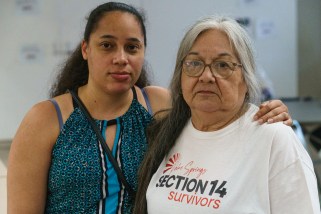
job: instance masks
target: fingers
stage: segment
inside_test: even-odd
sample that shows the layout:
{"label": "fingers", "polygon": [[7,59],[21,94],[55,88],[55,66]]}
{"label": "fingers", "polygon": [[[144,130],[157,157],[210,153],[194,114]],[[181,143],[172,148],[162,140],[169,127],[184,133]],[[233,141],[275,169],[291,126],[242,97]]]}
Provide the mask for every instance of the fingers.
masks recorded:
{"label": "fingers", "polygon": [[280,108],[276,108],[269,111],[268,112],[267,108],[264,108],[264,111],[261,111],[262,109],[259,110],[259,112],[264,112],[260,114],[263,116],[258,117],[257,120],[259,124],[262,124],[266,122],[271,123],[287,120],[288,118],[287,113],[282,111]]}
{"label": "fingers", "polygon": [[290,118],[282,122],[286,125],[291,126],[293,125],[293,121],[291,117],[288,117]]}
{"label": "fingers", "polygon": [[277,109],[279,113],[284,112],[288,112],[288,109],[286,105],[280,100],[270,100],[272,101],[267,101],[261,104],[260,107],[261,108],[265,108],[265,109],[267,112],[273,110],[273,109]]}
{"label": "fingers", "polygon": [[282,122],[286,125],[291,126],[293,121],[292,120],[292,119],[288,113],[286,112],[284,112],[282,113],[267,119],[267,123],[269,123]]}
{"label": "fingers", "polygon": [[271,100],[273,101],[269,101],[262,103],[260,106],[259,105],[260,109],[255,115],[253,120],[257,120],[259,124],[262,124],[266,122],[269,123],[273,123],[282,121],[287,125],[292,125],[292,119],[288,112],[288,108],[287,107],[282,101],[278,100]]}

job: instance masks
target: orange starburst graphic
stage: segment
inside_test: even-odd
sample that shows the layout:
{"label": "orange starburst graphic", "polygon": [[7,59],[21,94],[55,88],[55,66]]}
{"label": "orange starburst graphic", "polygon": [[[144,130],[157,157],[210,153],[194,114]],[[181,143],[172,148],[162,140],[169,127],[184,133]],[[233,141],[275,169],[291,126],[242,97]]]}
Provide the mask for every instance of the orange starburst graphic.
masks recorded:
{"label": "orange starburst graphic", "polygon": [[180,156],[180,153],[178,153],[174,154],[171,158],[169,158],[167,165],[166,163],[166,167],[164,171],[162,172],[164,173],[171,169],[172,169],[172,168],[175,164],[176,161],[179,160]]}

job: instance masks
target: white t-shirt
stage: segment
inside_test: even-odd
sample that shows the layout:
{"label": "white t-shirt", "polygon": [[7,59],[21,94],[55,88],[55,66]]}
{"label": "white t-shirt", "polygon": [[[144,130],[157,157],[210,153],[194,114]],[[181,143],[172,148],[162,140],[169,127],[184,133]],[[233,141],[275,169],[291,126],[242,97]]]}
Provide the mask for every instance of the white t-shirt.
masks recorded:
{"label": "white t-shirt", "polygon": [[148,214],[179,214],[198,213],[251,214],[267,213],[278,214],[305,214],[320,213],[320,209],[316,179],[311,159],[291,128],[281,123],[259,125],[251,120],[257,110],[257,106],[251,105],[248,111],[241,118],[219,131],[205,132],[194,129],[190,119],[170,153],[163,161],[157,171],[153,176],[146,193],[148,210]]}

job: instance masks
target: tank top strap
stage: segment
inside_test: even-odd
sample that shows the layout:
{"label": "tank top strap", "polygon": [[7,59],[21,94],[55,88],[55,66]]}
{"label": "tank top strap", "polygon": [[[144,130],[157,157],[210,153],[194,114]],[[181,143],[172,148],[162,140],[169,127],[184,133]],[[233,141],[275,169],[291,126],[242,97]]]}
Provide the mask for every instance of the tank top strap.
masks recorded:
{"label": "tank top strap", "polygon": [[130,89],[132,89],[133,95],[133,99],[139,100],[137,98],[137,93],[135,87],[134,86]]}
{"label": "tank top strap", "polygon": [[[147,106],[147,109],[150,115],[152,115],[153,114],[149,99],[147,94],[144,88],[140,88],[140,89],[142,93]],[[137,100],[138,101],[137,97],[137,93],[135,87],[132,87],[133,94],[133,98]]]}
{"label": "tank top strap", "polygon": [[[71,96],[72,100],[73,106],[74,109],[78,107],[78,105],[76,101],[74,100],[73,96]],[[78,96],[78,89],[77,87],[74,91]]]}
{"label": "tank top strap", "polygon": [[148,96],[144,88],[141,88],[142,93],[144,97],[147,107],[148,111],[150,114],[151,116],[153,113],[150,103]]}
{"label": "tank top strap", "polygon": [[54,106],[58,117],[59,125],[59,129],[61,130],[63,126],[63,122],[62,115],[60,108],[56,100],[52,98],[53,99],[48,100],[53,103]]}

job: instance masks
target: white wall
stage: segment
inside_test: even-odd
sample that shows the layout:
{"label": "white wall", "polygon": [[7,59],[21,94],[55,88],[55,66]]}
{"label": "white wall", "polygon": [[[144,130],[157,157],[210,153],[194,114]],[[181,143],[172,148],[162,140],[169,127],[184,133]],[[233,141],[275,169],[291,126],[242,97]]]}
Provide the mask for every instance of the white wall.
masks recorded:
{"label": "white wall", "polygon": [[[204,0],[196,2],[192,0],[175,0],[173,4],[172,0],[150,1],[146,0],[143,5],[147,10],[150,23],[149,31],[149,52],[146,57],[152,65],[159,84],[166,85],[169,83],[170,75],[174,67],[176,50],[186,28],[197,19],[203,16],[218,13],[227,14],[236,17],[249,17],[253,23],[249,29],[256,46],[259,62],[273,81],[275,90],[277,96],[295,96],[297,93],[297,66],[296,5],[296,0],[251,1],[241,0],[226,1],[210,0]],[[274,32],[270,37],[264,38],[260,37],[255,33],[257,24],[263,21],[269,21],[274,23]],[[240,2],[257,2],[244,7]]]}
{"label": "white wall", "polygon": [[[81,38],[86,17],[91,9],[103,1],[99,0],[94,1],[80,0],[32,0],[38,7],[35,13],[27,14],[18,11],[18,3],[29,2],[22,0],[0,0],[0,48],[0,71],[1,75],[0,82],[0,139],[11,139],[27,110],[35,103],[47,98],[48,90],[57,67],[65,57],[67,52],[76,46]],[[175,56],[178,44],[188,26],[200,17],[217,13],[229,14],[235,17],[248,17],[252,21],[249,30],[255,43],[259,62],[267,72],[274,85],[277,96],[297,96],[297,29],[296,0],[232,0],[228,1],[212,0],[195,1],[191,0],[136,0],[134,1],[123,1],[145,9],[147,17],[148,44],[147,51],[147,59],[152,68],[155,84],[167,87],[171,76],[175,61]],[[262,21],[271,25],[273,30],[269,36],[259,36],[255,33],[257,25]],[[25,60],[20,53],[24,53],[22,49],[32,51],[35,47],[37,53],[34,59]]]}

